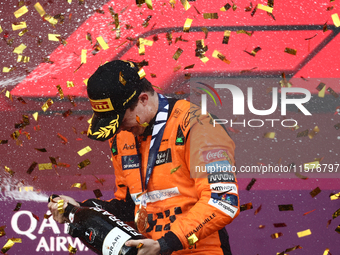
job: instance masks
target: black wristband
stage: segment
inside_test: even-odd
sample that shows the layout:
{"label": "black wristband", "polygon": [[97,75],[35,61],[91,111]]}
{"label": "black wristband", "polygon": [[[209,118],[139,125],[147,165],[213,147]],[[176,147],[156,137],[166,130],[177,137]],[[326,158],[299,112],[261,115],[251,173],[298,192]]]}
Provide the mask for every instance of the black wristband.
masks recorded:
{"label": "black wristband", "polygon": [[163,255],[170,255],[172,253],[172,249],[169,247],[163,237],[157,240],[159,242],[160,248],[160,254]]}

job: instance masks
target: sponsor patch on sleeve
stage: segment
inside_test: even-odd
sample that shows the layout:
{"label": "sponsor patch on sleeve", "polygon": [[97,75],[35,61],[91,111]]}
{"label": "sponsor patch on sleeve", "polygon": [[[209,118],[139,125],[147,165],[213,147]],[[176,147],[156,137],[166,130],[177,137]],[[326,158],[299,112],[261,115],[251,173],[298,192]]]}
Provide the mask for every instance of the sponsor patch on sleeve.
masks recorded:
{"label": "sponsor patch on sleeve", "polygon": [[211,183],[228,182],[236,182],[234,173],[230,172],[224,172],[222,173],[215,173],[209,174],[207,178],[208,178],[208,182]]}
{"label": "sponsor patch on sleeve", "polygon": [[233,170],[231,165],[227,160],[223,160],[221,161],[217,161],[209,163],[208,162],[205,166],[205,172],[209,173],[222,172],[232,172]]}
{"label": "sponsor patch on sleeve", "polygon": [[137,155],[130,155],[126,156],[122,156],[122,168],[123,170],[127,170],[132,169],[139,168],[140,166],[139,156]]}
{"label": "sponsor patch on sleeve", "polygon": [[212,193],[211,195],[211,199],[212,198],[216,200],[219,200],[234,206],[238,206],[238,197],[235,195],[225,193],[225,194]]}
{"label": "sponsor patch on sleeve", "polygon": [[213,183],[215,184],[210,184],[210,188],[213,192],[217,193],[221,193],[226,192],[238,194],[237,186],[235,184],[217,183]]}
{"label": "sponsor patch on sleeve", "polygon": [[228,204],[228,203],[216,199],[210,198],[209,202],[207,203],[218,209],[224,213],[232,218],[234,218],[236,213],[237,213],[238,209],[233,206]]}

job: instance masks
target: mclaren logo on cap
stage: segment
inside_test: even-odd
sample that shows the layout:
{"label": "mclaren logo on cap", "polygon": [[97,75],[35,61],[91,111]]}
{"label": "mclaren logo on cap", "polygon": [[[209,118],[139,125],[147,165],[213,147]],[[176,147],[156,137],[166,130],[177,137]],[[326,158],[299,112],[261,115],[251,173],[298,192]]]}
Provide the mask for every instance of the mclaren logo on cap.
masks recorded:
{"label": "mclaren logo on cap", "polygon": [[113,106],[112,105],[110,98],[105,98],[107,99],[95,100],[91,100],[90,98],[91,105],[93,110],[97,112],[105,112],[114,110]]}

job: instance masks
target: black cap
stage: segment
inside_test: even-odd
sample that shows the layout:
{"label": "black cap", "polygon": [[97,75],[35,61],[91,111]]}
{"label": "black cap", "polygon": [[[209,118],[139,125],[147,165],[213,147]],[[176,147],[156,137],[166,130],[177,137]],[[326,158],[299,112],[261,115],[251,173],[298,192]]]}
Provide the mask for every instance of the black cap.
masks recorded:
{"label": "black cap", "polygon": [[114,60],[99,67],[93,75],[88,79],[87,91],[92,107],[94,113],[88,131],[88,137],[95,140],[104,141],[114,136],[122,122],[125,112],[131,105],[134,100],[139,96],[142,91],[142,83],[145,79],[140,73],[144,73],[143,69],[139,70],[137,64],[132,62],[119,60]]}

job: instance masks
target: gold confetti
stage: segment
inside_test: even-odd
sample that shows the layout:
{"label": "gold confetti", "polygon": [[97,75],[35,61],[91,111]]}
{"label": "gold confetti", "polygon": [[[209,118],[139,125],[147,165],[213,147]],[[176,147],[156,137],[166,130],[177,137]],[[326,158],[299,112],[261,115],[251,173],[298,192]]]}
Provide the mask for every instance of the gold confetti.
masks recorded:
{"label": "gold confetti", "polygon": [[13,99],[11,94],[7,89],[5,96],[8,98],[12,101],[13,101]]}
{"label": "gold confetti", "polygon": [[70,87],[74,87],[74,85],[73,81],[67,81],[67,87],[69,88]]}
{"label": "gold confetti", "polygon": [[8,140],[0,140],[0,144],[7,144],[8,142]]}
{"label": "gold confetti", "polygon": [[224,44],[228,44],[231,33],[231,31],[229,30],[225,30],[224,33],[224,37],[222,43]]}
{"label": "gold confetti", "polygon": [[[101,191],[99,190],[101,189],[99,189],[93,190],[94,193],[97,199],[103,196]],[[103,183],[102,184],[103,186]]]}
{"label": "gold confetti", "polygon": [[331,15],[333,22],[336,27],[339,27],[340,25],[340,21],[339,17],[337,13],[335,13]]}
{"label": "gold confetti", "polygon": [[330,198],[332,200],[336,200],[340,198],[340,191],[339,193],[331,195]]}
{"label": "gold confetti", "polygon": [[4,32],[3,31],[3,30],[0,24],[0,33]]}
{"label": "gold confetti", "polygon": [[253,206],[251,202],[250,203],[244,204],[240,206],[240,211],[245,211],[246,210],[253,209]]}
{"label": "gold confetti", "polygon": [[340,96],[330,87],[326,90],[331,94],[336,98],[337,98]]}
{"label": "gold confetti", "polygon": [[288,226],[284,223],[273,223],[273,224],[275,228],[282,227],[284,227]]}
{"label": "gold confetti", "polygon": [[143,21],[142,26],[146,28],[149,24],[149,22],[152,17],[152,15],[150,15]]}
{"label": "gold confetti", "polygon": [[82,156],[91,151],[93,150],[89,147],[91,146],[88,146],[82,149],[77,152],[79,156]]}
{"label": "gold confetti", "polygon": [[110,49],[109,48],[109,47],[107,43],[106,43],[102,37],[103,36],[100,36],[96,38],[97,41],[102,48],[104,50]]}
{"label": "gold confetti", "polygon": [[204,13],[203,15],[204,19],[218,19],[218,13]]}
{"label": "gold confetti", "polygon": [[289,252],[293,251],[297,249],[301,249],[303,248],[299,245],[296,246],[291,248],[287,248],[284,252]]}
{"label": "gold confetti", "polygon": [[334,219],[338,217],[339,215],[340,217],[340,207],[338,210],[334,212],[332,216],[333,218]]}
{"label": "gold confetti", "polygon": [[183,50],[180,48],[179,47],[175,53],[172,58],[177,61],[181,54],[182,54]]}
{"label": "gold confetti", "polygon": [[319,187],[315,188],[312,192],[311,190],[310,194],[312,197],[313,198],[321,192],[321,189]]}
{"label": "gold confetti", "polygon": [[304,176],[297,172],[294,174],[299,178],[305,180],[309,179],[307,178],[309,177]]}
{"label": "gold confetti", "polygon": [[313,130],[309,132],[308,136],[311,140],[319,131],[320,133],[320,128],[319,130],[318,126],[315,126]]}
{"label": "gold confetti", "polygon": [[83,80],[84,84],[87,86],[88,81],[88,77],[87,79]]}
{"label": "gold confetti", "polygon": [[304,170],[307,170],[316,169],[319,164],[319,161],[312,161],[314,162],[305,163],[304,166]]}
{"label": "gold confetti", "polygon": [[260,9],[270,13],[272,13],[273,9],[272,7],[266,6],[262,4],[258,4],[257,7],[257,9]]}
{"label": "gold confetti", "polygon": [[326,86],[322,86],[324,87],[318,92],[318,97],[324,98],[326,89]]}
{"label": "gold confetti", "polygon": [[49,107],[53,104],[53,100],[52,99],[48,99],[41,108],[42,108],[42,109],[45,113]]}
{"label": "gold confetti", "polygon": [[181,165],[178,166],[170,170],[170,174],[172,174],[176,172],[181,166]]}
{"label": "gold confetti", "polygon": [[51,170],[52,168],[52,163],[42,163],[44,164],[39,164],[38,167],[39,170]]}
{"label": "gold confetti", "polygon": [[17,203],[15,209],[12,211],[19,211],[22,205],[22,203]]}
{"label": "gold confetti", "polygon": [[69,243],[68,248],[68,250],[70,254],[76,254],[77,250],[77,248],[72,247]]}
{"label": "gold confetti", "polygon": [[183,32],[189,32],[190,30],[191,25],[193,21],[192,19],[187,18],[184,25],[183,30]]}
{"label": "gold confetti", "polygon": [[61,199],[57,201],[57,208],[59,213],[62,214],[64,213],[64,201],[65,200]]}
{"label": "gold confetti", "polygon": [[71,188],[76,187],[74,188],[86,189],[86,183],[75,183],[71,185]]}
{"label": "gold confetti", "polygon": [[35,168],[38,164],[37,162],[33,162],[29,168],[26,172],[27,174],[31,174]]}
{"label": "gold confetti", "polygon": [[42,18],[46,13],[43,8],[39,2],[37,2],[34,6],[36,10],[39,14]]}
{"label": "gold confetti", "polygon": [[18,35],[21,36],[22,36],[29,31],[27,30],[29,29],[25,29],[21,31],[21,33],[20,31]]}
{"label": "gold confetti", "polygon": [[228,3],[225,5],[221,8],[220,7],[220,11],[226,11],[230,9],[231,7],[232,6]]}
{"label": "gold confetti", "polygon": [[5,227],[7,226],[1,226],[0,229],[0,237],[1,237],[7,234],[5,232]]}
{"label": "gold confetti", "polygon": [[188,242],[190,246],[195,244],[199,239],[198,238],[195,234],[193,234],[189,237],[188,238]]}
{"label": "gold confetti", "polygon": [[55,86],[57,87],[60,99],[63,99],[64,97],[63,91],[60,85]]}
{"label": "gold confetti", "polygon": [[187,66],[183,69],[185,70],[193,68],[195,65],[196,64],[192,64],[192,65]]}
{"label": "gold confetti", "polygon": [[14,31],[22,29],[27,27],[26,22],[16,22],[12,24],[12,30]]}
{"label": "gold confetti", "polygon": [[22,16],[23,15],[28,12],[28,8],[25,6],[22,7],[16,11],[14,13],[15,17],[18,18]]}
{"label": "gold confetti", "polygon": [[13,176],[15,172],[10,169],[9,167],[5,166],[4,167],[5,171],[7,172],[12,176]]}
{"label": "gold confetti", "polygon": [[136,116],[136,120],[139,125],[143,127],[146,127],[150,125],[146,122],[145,121],[142,125],[140,122],[140,118],[137,114]]}
{"label": "gold confetti", "polygon": [[53,16],[46,14],[43,16],[43,19],[47,21],[54,26],[55,25],[58,23],[58,20],[53,17]]}
{"label": "gold confetti", "polygon": [[338,226],[336,226],[338,227],[334,230],[340,234],[340,225]]}
{"label": "gold confetti", "polygon": [[187,0],[180,0],[185,10],[188,10],[191,6],[188,2]]}
{"label": "gold confetti", "polygon": [[32,115],[36,122],[37,120],[38,122],[38,112],[33,113]]}
{"label": "gold confetti", "polygon": [[126,85],[126,81],[123,77],[122,72],[119,72],[119,81],[125,86]]}
{"label": "gold confetti", "polygon": [[323,254],[324,255],[329,255],[329,249],[328,248],[326,249],[325,250]]}
{"label": "gold confetti", "polygon": [[307,236],[312,234],[311,233],[310,229],[308,229],[303,231],[297,232],[297,235],[299,238]]}
{"label": "gold confetti", "polygon": [[295,49],[290,48],[286,47],[284,51],[285,52],[292,55],[296,55],[297,54],[297,50]]}
{"label": "gold confetti", "polygon": [[250,55],[255,57],[257,53],[257,52],[261,50],[261,47],[255,47],[257,48],[253,48],[255,49],[251,51],[253,52],[249,52],[245,50],[245,52],[249,54]]}
{"label": "gold confetti", "polygon": [[244,30],[239,30],[235,32],[237,33],[235,34],[245,34],[249,36],[252,36],[253,32],[248,32]]}
{"label": "gold confetti", "polygon": [[264,134],[264,138],[268,138],[273,139],[275,138],[275,134],[277,133],[274,132],[268,132]]}
{"label": "gold confetti", "polygon": [[284,205],[278,205],[279,209],[279,211],[294,211],[293,206],[292,204],[286,204]]}
{"label": "gold confetti", "polygon": [[87,59],[86,58],[87,50],[86,49],[82,49],[81,54],[81,62],[82,64],[86,63]]}
{"label": "gold confetti", "polygon": [[14,49],[13,53],[20,54],[24,53],[22,52],[28,47],[24,44],[22,44],[20,45]]}
{"label": "gold confetti", "polygon": [[271,238],[274,239],[276,239],[284,235],[283,234],[283,233],[280,232],[278,233],[271,234]]}
{"label": "gold confetti", "polygon": [[254,215],[256,215],[261,211],[262,207],[262,205],[261,205],[255,210]]}
{"label": "gold confetti", "polygon": [[2,253],[5,254],[6,254],[7,251],[12,248],[15,243],[10,239],[8,239],[6,244],[5,244],[1,250]]}
{"label": "gold confetti", "polygon": [[138,74],[141,80],[142,79],[146,76],[146,74],[143,68],[141,68],[138,72]]}
{"label": "gold confetti", "polygon": [[331,223],[332,220],[328,220],[326,228],[328,228]]}
{"label": "gold confetti", "polygon": [[259,225],[259,227],[257,228],[261,229],[265,228],[265,225]]}
{"label": "gold confetti", "polygon": [[30,58],[31,57],[19,55],[18,56],[17,62],[21,62],[25,63],[29,62]]}
{"label": "gold confetti", "polygon": [[228,64],[232,63],[227,59],[226,58],[223,54],[216,50],[215,49],[212,55],[214,58],[217,58]]}
{"label": "gold confetti", "polygon": [[78,164],[78,168],[81,169],[85,167],[91,163],[89,159],[87,159],[83,161]]}

